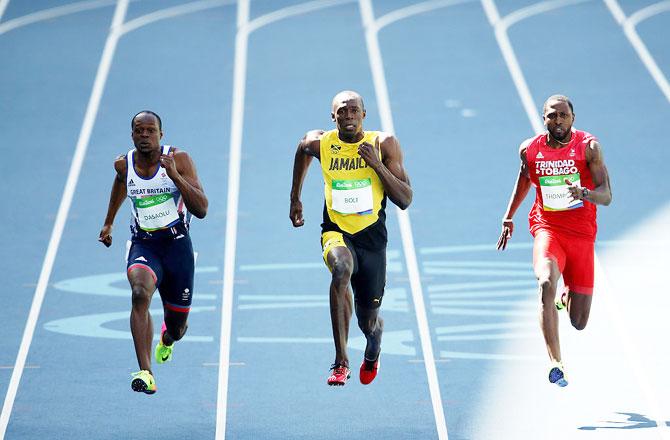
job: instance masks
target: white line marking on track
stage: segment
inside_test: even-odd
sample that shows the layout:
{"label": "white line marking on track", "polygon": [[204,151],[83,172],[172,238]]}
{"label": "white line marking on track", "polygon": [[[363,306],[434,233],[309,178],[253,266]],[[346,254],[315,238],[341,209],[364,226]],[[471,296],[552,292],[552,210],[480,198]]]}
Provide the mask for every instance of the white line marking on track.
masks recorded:
{"label": "white line marking on track", "polygon": [[626,20],[633,26],[637,26],[641,22],[653,16],[661,13],[670,11],[670,0],[666,0],[648,6],[639,10],[634,13]]}
{"label": "white line marking on track", "polygon": [[[437,431],[439,440],[448,440],[447,426],[441,396],[430,332],[424,300],[412,232],[410,218],[408,212],[397,208],[396,212],[398,219],[413,299],[423,354],[426,360],[425,365]],[[381,53],[371,0],[359,0],[361,15],[364,26],[370,64],[383,131],[394,133],[393,120]]]}
{"label": "white line marking on track", "polygon": [[485,289],[493,289],[503,287],[519,287],[536,286],[536,281],[533,279],[529,280],[517,279],[518,280],[502,281],[466,282],[464,283],[454,283],[431,285],[428,289],[429,292],[449,292],[466,290]]}
{"label": "white line marking on track", "polygon": [[356,0],[316,0],[284,8],[261,16],[254,19],[247,24],[246,30],[250,33],[260,28],[280,20],[290,17],[304,14],[326,8],[354,2]]}
{"label": "white line marking on track", "polygon": [[[84,1],[42,10],[9,20],[0,25],[0,35],[20,27],[39,22],[49,20],[67,15],[112,5],[116,3],[116,0],[94,0],[92,1]],[[2,5],[0,2],[0,19],[2,16]]]}
{"label": "white line marking on track", "polygon": [[0,20],[1,20],[7,7],[9,3],[9,0],[0,0]]}
{"label": "white line marking on track", "polygon": [[670,83],[660,68],[642,40],[639,36],[636,30],[637,24],[655,15],[665,12],[670,11],[670,1],[665,1],[654,4],[639,10],[626,19],[626,17],[617,0],[604,0],[605,3],[617,22],[621,25],[626,36],[656,83],[666,98],[670,103]]}
{"label": "white line marking on track", "polygon": [[507,33],[507,28],[502,24],[503,20],[501,19],[496,6],[494,0],[482,0],[482,4],[489,21],[494,28],[495,35],[504,59],[511,74],[514,83],[532,127],[537,134],[543,132],[543,127],[540,121],[542,120],[534,102],[514,51],[509,40]]}
{"label": "white line marking on track", "polygon": [[258,264],[254,264],[240,265],[239,270],[242,271],[257,271],[280,270],[293,270],[316,269],[320,269],[324,267],[324,263],[320,263],[278,263]]}
{"label": "white line marking on track", "polygon": [[[74,3],[40,11],[16,18],[0,24],[0,35],[15,29],[32,24],[84,11],[100,8],[114,4],[116,0],[94,0]],[[229,5],[233,5],[235,0],[202,0],[160,10],[138,17],[123,24],[120,30],[122,36],[139,28],[155,22],[205,10]],[[135,1],[139,0],[130,0],[130,2]]]}
{"label": "white line marking on track", "polygon": [[128,6],[128,0],[119,0],[116,6],[109,35],[108,35],[96,76],[93,88],[88,104],[61,201],[41,270],[34,296],[14,368],[10,381],[0,417],[0,439],[4,438],[20,381],[51,273],[79,177],[95,120],[118,40],[120,36],[119,30],[123,22]]}
{"label": "white line marking on track", "polygon": [[587,2],[593,0],[552,0],[538,3],[516,10],[501,19],[500,25],[504,27],[505,31],[517,22],[527,19],[535,15],[543,14],[552,10],[563,8],[569,6]]}
{"label": "white line marking on track", "polygon": [[[201,364],[205,367],[218,367],[219,365],[219,363],[213,362],[208,362]],[[229,366],[246,366],[246,363],[244,362],[229,362]]]}
{"label": "white line marking on track", "polygon": [[405,19],[415,15],[426,13],[431,11],[456,5],[476,1],[474,0],[431,0],[395,10],[384,15],[375,20],[374,25],[377,32],[383,28],[397,21]]}
{"label": "white line marking on track", "polygon": [[240,342],[257,343],[270,343],[274,344],[283,343],[293,344],[300,343],[306,343],[327,344],[332,342],[332,337],[326,337],[322,338],[314,337],[239,337],[236,339]]}
{"label": "white line marking on track", "polygon": [[623,25],[623,24],[626,19],[626,15],[625,13],[617,1],[608,0],[604,0],[604,2],[609,9],[612,14],[619,25]]}
{"label": "white line marking on track", "polygon": [[168,19],[183,15],[202,11],[228,5],[234,4],[234,0],[202,0],[164,9],[136,18],[125,23],[122,28],[121,33],[125,34],[143,26],[162,20]]}
{"label": "white line marking on track", "polygon": [[[434,359],[434,362],[439,363],[446,363],[452,361],[449,359]],[[424,359],[412,359],[407,361],[410,363],[423,363],[424,361]]]}
{"label": "white line marking on track", "polygon": [[[496,37],[515,84],[520,97],[526,109],[528,117],[535,132],[539,134],[544,131],[539,114],[534,106],[530,107],[533,101],[524,76],[507,35],[507,26],[503,23],[514,23],[522,19],[548,9],[531,7],[525,8],[526,14],[520,16],[520,11],[514,12],[501,20],[494,0],[482,0],[482,4],[491,24],[494,28]],[[623,349],[634,370],[637,382],[645,397],[647,405],[653,413],[660,431],[660,436],[664,439],[668,439],[667,434],[668,430],[661,413],[658,409],[657,401],[643,371],[642,366],[635,360],[640,358],[632,342],[627,340],[623,326],[623,320],[620,313],[610,304],[607,308],[613,323],[619,330],[622,335]],[[599,291],[605,287],[611,290],[597,256],[595,254],[595,269]],[[575,0],[561,2],[545,2],[545,4],[551,4],[557,7],[559,3],[566,5],[575,3]],[[513,21],[506,18],[512,16],[516,17]]]}
{"label": "white line marking on track", "polygon": [[507,34],[507,29],[512,25],[522,20],[547,11],[583,2],[589,0],[565,0],[549,1],[530,6],[511,13],[507,16],[501,19],[494,0],[482,0],[482,5],[490,23],[494,28],[496,38],[521,100],[532,127],[536,133],[541,133],[544,129],[541,121],[542,119],[533,101],[533,99]]}
{"label": "white line marking on track", "polygon": [[424,267],[455,267],[478,268],[495,268],[499,269],[508,268],[516,268],[527,269],[533,266],[527,261],[522,262],[490,261],[461,261],[447,260],[445,261],[427,261],[424,263]]}
{"label": "white line marking on track", "polygon": [[226,429],[227,404],[232,314],[234,287],[238,208],[239,204],[239,192],[245,92],[248,38],[249,34],[246,30],[246,26],[249,20],[249,0],[239,0],[237,10],[237,31],[235,43],[235,50],[232,105],[228,183],[223,282],[218,385],[215,439],[220,440],[225,439]]}
{"label": "white line marking on track", "polygon": [[[36,369],[41,367],[38,365],[26,365],[25,364],[24,369]],[[7,369],[12,369],[16,366],[12,365],[10,366],[0,366],[0,369],[4,370]]]}

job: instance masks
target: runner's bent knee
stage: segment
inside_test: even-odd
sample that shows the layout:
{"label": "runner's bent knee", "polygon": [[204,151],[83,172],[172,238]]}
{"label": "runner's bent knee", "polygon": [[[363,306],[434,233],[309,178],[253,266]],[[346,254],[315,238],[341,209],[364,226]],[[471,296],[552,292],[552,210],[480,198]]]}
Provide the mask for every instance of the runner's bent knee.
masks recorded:
{"label": "runner's bent knee", "polygon": [[169,327],[168,326],[167,331],[170,336],[174,341],[178,341],[183,338],[186,332],[187,328],[186,324],[175,326]]}
{"label": "runner's bent knee", "polygon": [[132,303],[133,307],[140,307],[145,306],[148,308],[155,287],[156,277],[154,272],[150,267],[143,265],[131,265],[127,271],[127,276],[131,286],[132,298]]}
{"label": "runner's bent knee", "polygon": [[353,268],[353,263],[350,258],[339,257],[334,260],[331,265],[331,270],[333,281],[337,283],[348,283],[350,280]]}
{"label": "runner's bent knee", "polygon": [[574,328],[578,330],[582,330],[586,327],[589,317],[589,310],[579,310],[575,307],[570,310],[570,317],[571,323]]}
{"label": "runner's bent knee", "polygon": [[185,334],[188,328],[188,323],[187,321],[189,312],[177,312],[167,307],[164,302],[164,321],[166,326],[166,330],[169,336],[175,341],[181,340]]}
{"label": "runner's bent knee", "polygon": [[360,329],[365,335],[369,335],[375,332],[377,319],[376,318],[362,319],[358,319],[358,325]]}
{"label": "runner's bent knee", "polygon": [[553,282],[550,278],[546,278],[538,279],[538,283],[543,303],[549,303],[553,304],[553,303],[557,288],[557,283]]}
{"label": "runner's bent knee", "polygon": [[570,304],[571,306],[569,311],[572,326],[578,330],[582,330],[586,327],[589,317],[592,298],[591,295],[586,294],[582,294],[575,292],[571,292],[570,295],[571,299]]}
{"label": "runner's bent knee", "polygon": [[571,318],[571,323],[574,328],[581,331],[581,330],[585,329],[586,326],[588,321],[588,317],[585,317],[581,316],[577,318]]}
{"label": "runner's bent knee", "polygon": [[373,333],[376,329],[377,325],[379,312],[379,308],[371,309],[363,307],[357,304],[355,308],[358,326],[364,334],[369,335]]}
{"label": "runner's bent knee", "polygon": [[357,316],[357,322],[359,327],[364,334],[368,334],[373,332],[376,322],[376,317],[368,317],[370,316],[363,317]]}
{"label": "runner's bent knee", "polygon": [[131,290],[132,292],[132,303],[133,307],[145,307],[148,309],[151,300],[152,294],[152,290],[147,288],[142,285],[133,285]]}

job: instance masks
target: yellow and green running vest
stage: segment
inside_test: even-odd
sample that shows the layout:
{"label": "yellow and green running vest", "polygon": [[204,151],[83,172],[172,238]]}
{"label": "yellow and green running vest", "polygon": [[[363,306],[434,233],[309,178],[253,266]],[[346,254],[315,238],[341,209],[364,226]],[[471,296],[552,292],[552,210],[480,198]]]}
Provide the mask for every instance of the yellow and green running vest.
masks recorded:
{"label": "yellow and green running vest", "polygon": [[365,131],[363,139],[356,143],[345,143],[339,139],[337,130],[332,130],[323,134],[320,141],[320,160],[324,181],[324,190],[325,198],[322,231],[340,231],[356,245],[370,249],[380,249],[386,246],[387,234],[385,226],[385,215],[386,197],[382,183],[374,170],[370,168],[358,153],[358,146],[365,141],[373,145],[380,132],[374,131]]}

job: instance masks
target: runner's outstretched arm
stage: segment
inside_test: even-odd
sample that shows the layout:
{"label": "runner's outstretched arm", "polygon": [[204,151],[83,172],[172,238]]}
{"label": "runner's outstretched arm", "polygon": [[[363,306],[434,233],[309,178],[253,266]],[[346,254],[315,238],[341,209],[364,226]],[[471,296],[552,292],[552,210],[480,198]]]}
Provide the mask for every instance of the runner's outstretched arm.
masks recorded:
{"label": "runner's outstretched arm", "polygon": [[307,133],[299,143],[295,154],[293,170],[292,186],[290,194],[290,212],[289,217],[294,227],[299,227],[304,225],[304,220],[302,210],[302,204],[300,200],[302,187],[309,166],[314,156],[319,160],[320,154],[319,147],[321,135],[325,132],[322,130],[314,130]]}
{"label": "runner's outstretched arm", "polygon": [[[384,187],[385,192],[394,204],[404,210],[411,204],[413,193],[407,173],[404,167],[401,147],[396,137],[390,134],[380,133],[380,136],[376,137],[374,146],[366,142],[362,143],[359,147],[359,153],[368,166],[372,167],[379,177]],[[379,152],[381,148],[381,160],[379,158]]]}
{"label": "runner's outstretched arm", "polygon": [[526,157],[526,150],[527,146],[524,141],[519,150],[519,153],[521,162],[518,176],[506,211],[502,221],[502,231],[497,243],[497,250],[505,250],[508,240],[512,237],[514,226],[512,219],[514,215],[528,193],[531,185]]}
{"label": "runner's outstretched arm", "polygon": [[116,174],[113,183],[107,213],[103,227],[100,232],[98,240],[103,243],[106,247],[110,247],[112,243],[112,232],[114,219],[127,194],[126,182],[125,181],[127,169],[125,158],[125,156],[118,156],[114,163]]}

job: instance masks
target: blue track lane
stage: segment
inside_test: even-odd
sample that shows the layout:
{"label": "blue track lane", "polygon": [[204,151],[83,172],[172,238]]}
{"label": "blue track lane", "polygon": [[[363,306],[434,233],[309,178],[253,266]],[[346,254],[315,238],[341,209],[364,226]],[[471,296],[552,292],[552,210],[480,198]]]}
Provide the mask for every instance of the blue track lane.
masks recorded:
{"label": "blue track lane", "polygon": [[[382,30],[380,35],[397,133],[403,145],[416,197],[410,209],[429,316],[435,353],[446,362],[437,364],[450,438],[472,438],[472,415],[486,393],[481,380],[490,370],[491,361],[444,358],[439,354],[446,352],[497,354],[499,341],[467,339],[479,334],[506,333],[504,326],[513,317],[497,316],[496,309],[469,297],[467,287],[459,289],[450,285],[470,282],[513,281],[518,279],[487,274],[491,270],[505,271],[505,267],[495,267],[496,263],[521,262],[521,267],[511,269],[530,278],[531,272],[522,264],[527,261],[525,254],[506,259],[497,257],[492,250],[498,233],[498,222],[508,198],[518,161],[514,153],[518,145],[518,133],[527,133],[527,123],[485,16],[478,2],[471,2],[399,21]],[[527,288],[504,286],[496,288],[484,286],[474,290],[483,293],[493,290],[513,292],[506,295],[479,300],[517,301],[527,299]],[[437,247],[488,243],[489,250],[453,254],[433,253]],[[469,301],[468,305],[451,305],[449,297],[452,287]],[[485,330],[458,331],[458,327],[474,324],[500,326]],[[520,214],[517,240],[524,241],[523,208]],[[404,37],[411,28],[423,29],[420,35],[410,41]],[[484,261],[495,266],[477,268],[476,263]],[[444,267],[450,263],[466,265],[462,267]],[[462,270],[474,272],[469,275],[458,275]],[[430,51],[420,50],[424,47],[433,47]]]}
{"label": "blue track lane", "polygon": [[[312,164],[303,194],[306,226],[297,230],[293,229],[288,218],[288,204],[293,156],[297,142],[308,129],[331,127],[330,102],[336,92],[347,87],[359,90],[367,100],[368,116],[366,126],[375,130],[379,125],[365,47],[360,45],[363,35],[360,31],[334,41],[332,31],[349,27],[360,19],[357,7],[346,6],[280,22],[259,30],[250,36],[246,120],[243,152],[237,260],[240,266],[257,263],[317,263],[315,269],[283,271],[238,271],[232,335],[231,361],[244,362],[244,367],[231,366],[228,433],[230,438],[346,438],[361,439],[380,436],[434,436],[435,431],[423,364],[407,362],[417,358],[418,338],[403,264],[397,264],[398,272],[389,274],[388,290],[383,313],[386,319],[387,347],[397,346],[398,355],[384,354],[380,378],[367,388],[360,385],[357,377],[364,344],[354,319],[351,326],[349,355],[353,372],[351,382],[342,389],[329,388],[325,383],[334,355],[328,307],[329,276],[320,256],[319,233],[324,194],[317,161]],[[398,255],[393,259],[399,262],[397,229],[393,208],[389,210],[390,248]],[[293,338],[295,343],[270,343],[273,338]],[[334,44],[334,50],[313,51],[313,47],[327,47]],[[308,299],[290,299],[304,294]],[[251,338],[268,338],[266,343]],[[298,59],[291,54],[306,54]]]}
{"label": "blue track lane", "polygon": [[[0,55],[3,67],[0,71],[0,114],[0,148],[6,155],[2,167],[4,177],[1,187],[8,209],[3,217],[0,238],[4,244],[0,249],[4,276],[2,319],[6,324],[6,336],[0,343],[0,366],[13,366],[48,243],[88,98],[99,59],[100,49],[105,40],[105,28],[110,22],[109,9],[85,13],[81,18],[81,30],[88,38],[81,40],[81,33],[72,28],[71,19],[15,29],[0,35]],[[4,368],[0,373],[1,390],[5,391],[12,370]],[[12,16],[11,9],[7,11],[6,19]]]}
{"label": "blue track lane", "polygon": [[[90,326],[77,322],[81,336],[63,335],[52,330],[68,327],[57,320],[100,314],[117,313],[114,319],[102,323],[104,328],[123,331],[127,338],[130,297],[124,274],[125,241],[128,237],[129,210],[125,204],[117,216],[113,247],[108,251],[95,240],[104,217],[113,175],[113,159],[131,148],[129,119],[139,109],[150,108],[162,115],[166,142],[188,150],[199,169],[201,179],[211,201],[207,221],[194,221],[193,232],[194,247],[199,252],[198,267],[217,269],[222,266],[222,234],[225,204],[227,153],[225,125],[229,114],[234,7],[227,7],[154,24],[123,37],[119,44],[59,253],[51,279],[53,283],[89,275],[119,274],[114,286],[127,293],[120,297],[95,296],[98,286],[92,282],[87,293],[73,293],[54,288],[48,289],[28,361],[41,368],[25,370],[7,438],[33,438],[37,433],[46,438],[89,438],[94,426],[96,438],[118,438],[119,427],[123,427],[124,437],[145,438],[169,430],[170,434],[193,438],[213,438],[216,397],[217,367],[204,365],[217,362],[219,321],[217,312],[220,287],[217,272],[206,272],[196,277],[194,311],[191,321],[191,335],[208,338],[207,342],[185,342],[176,349],[173,363],[154,368],[160,394],[150,397],[130,392],[130,372],[137,370],[132,340],[92,337]],[[89,56],[96,68],[104,41],[104,36]],[[79,123],[90,88],[81,86],[83,98],[75,123]],[[74,132],[68,142],[61,142],[63,150],[73,144],[78,133]],[[175,411],[187,419],[189,423],[174,423]],[[112,17],[107,13],[101,20],[100,28],[105,29]],[[155,294],[152,310],[160,310],[160,298]],[[67,170],[66,163],[60,167],[44,167],[44,171]],[[154,324],[158,329],[162,318],[154,313]],[[43,399],[45,391],[59,397]],[[59,102],[72,99],[64,92]],[[60,156],[69,161],[69,149]]]}

